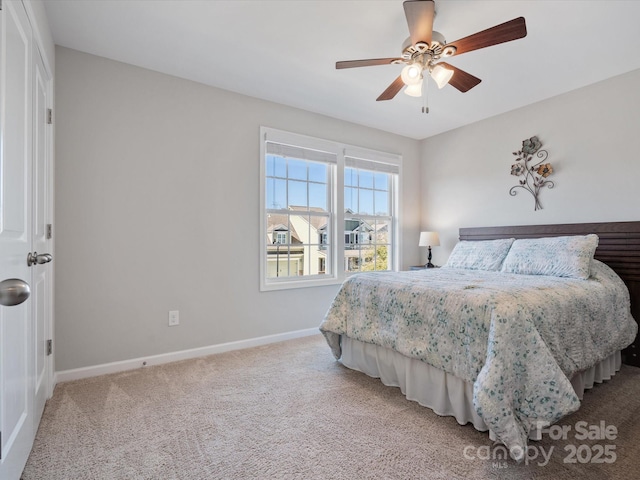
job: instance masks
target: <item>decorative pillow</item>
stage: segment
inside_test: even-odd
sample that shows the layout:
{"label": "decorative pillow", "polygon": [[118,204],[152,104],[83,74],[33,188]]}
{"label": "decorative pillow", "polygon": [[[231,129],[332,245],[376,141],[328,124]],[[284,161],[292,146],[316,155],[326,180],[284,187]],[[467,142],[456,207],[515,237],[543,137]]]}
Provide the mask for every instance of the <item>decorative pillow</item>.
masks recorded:
{"label": "decorative pillow", "polygon": [[549,237],[533,239],[519,239],[514,242],[502,266],[502,272],[533,275],[542,275],[583,279],[588,279],[590,275],[590,265],[599,241],[598,235],[593,234],[581,236]]}
{"label": "decorative pillow", "polygon": [[476,270],[499,271],[506,256],[515,239],[511,238],[509,239],[503,239],[480,241],[461,241],[457,243],[443,268],[455,268]]}

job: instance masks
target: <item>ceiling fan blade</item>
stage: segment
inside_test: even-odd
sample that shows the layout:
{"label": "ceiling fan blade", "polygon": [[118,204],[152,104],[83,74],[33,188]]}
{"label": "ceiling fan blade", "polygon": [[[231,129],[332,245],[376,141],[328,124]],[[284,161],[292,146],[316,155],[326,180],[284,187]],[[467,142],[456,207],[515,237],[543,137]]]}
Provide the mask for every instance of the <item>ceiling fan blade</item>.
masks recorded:
{"label": "ceiling fan blade", "polygon": [[453,42],[448,43],[447,46],[454,46],[456,49],[455,55],[457,55],[479,49],[515,40],[527,36],[526,26],[524,17],[518,17],[518,18],[476,33]]}
{"label": "ceiling fan blade", "polygon": [[411,41],[413,45],[419,42],[430,43],[432,38],[432,32],[435,6],[433,0],[408,0],[403,3],[404,10],[410,34]]}
{"label": "ceiling fan blade", "polygon": [[336,69],[341,69],[359,67],[371,66],[391,64],[395,61],[402,61],[402,58],[382,58],[378,59],[370,59],[360,60],[344,61],[340,61],[336,62]]}
{"label": "ceiling fan blade", "polygon": [[478,85],[482,80],[472,75],[465,71],[451,65],[445,62],[440,62],[437,64],[443,66],[454,71],[453,75],[448,83],[455,88],[464,93]]}
{"label": "ceiling fan blade", "polygon": [[393,99],[396,95],[402,88],[405,84],[402,80],[401,76],[398,76],[376,100],[377,101],[381,101]]}

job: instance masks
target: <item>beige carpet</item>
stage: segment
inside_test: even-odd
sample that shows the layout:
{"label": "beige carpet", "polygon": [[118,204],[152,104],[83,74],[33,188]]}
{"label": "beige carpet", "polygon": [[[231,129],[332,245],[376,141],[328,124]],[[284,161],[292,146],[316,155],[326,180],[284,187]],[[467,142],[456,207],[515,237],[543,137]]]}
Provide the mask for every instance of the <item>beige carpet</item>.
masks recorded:
{"label": "beige carpet", "polygon": [[[548,464],[540,467],[541,457],[526,464],[483,459],[486,454],[496,450],[487,435],[457,424],[451,417],[439,417],[427,409],[405,399],[398,388],[387,387],[361,373],[348,370],[334,360],[321,335],[256,348],[61,384],[47,405],[23,479],[351,479],[571,479],[640,479],[640,369],[625,366],[614,379],[587,392],[580,411],[560,422],[572,428],[566,440],[553,441],[548,437],[533,444],[538,451],[554,447]],[[602,421],[617,428],[616,439],[576,440],[575,427],[580,420],[596,427]],[[616,455],[614,463],[596,463],[592,460],[605,450]],[[565,463],[574,447],[576,463]]]}

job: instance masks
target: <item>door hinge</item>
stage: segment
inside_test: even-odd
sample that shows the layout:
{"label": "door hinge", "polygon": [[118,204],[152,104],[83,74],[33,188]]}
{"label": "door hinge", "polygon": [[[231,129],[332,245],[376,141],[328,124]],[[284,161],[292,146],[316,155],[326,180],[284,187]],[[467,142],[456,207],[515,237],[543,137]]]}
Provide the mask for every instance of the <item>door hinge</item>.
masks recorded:
{"label": "door hinge", "polygon": [[52,239],[52,224],[47,224],[46,227],[46,239]]}
{"label": "door hinge", "polygon": [[47,340],[47,356],[53,355],[52,354],[52,339],[48,339],[50,340]]}
{"label": "door hinge", "polygon": [[48,109],[47,110],[47,124],[52,124],[52,109],[50,108]]}

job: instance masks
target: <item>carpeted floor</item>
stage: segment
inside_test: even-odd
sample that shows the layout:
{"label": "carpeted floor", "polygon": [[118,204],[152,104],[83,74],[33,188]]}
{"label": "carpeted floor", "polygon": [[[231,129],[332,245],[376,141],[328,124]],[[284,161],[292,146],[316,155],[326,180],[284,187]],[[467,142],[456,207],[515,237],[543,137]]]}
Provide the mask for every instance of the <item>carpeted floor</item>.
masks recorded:
{"label": "carpeted floor", "polygon": [[[383,386],[380,381],[347,369],[335,361],[320,335],[255,348],[78,381],[59,384],[46,407],[36,441],[22,478],[29,479],[366,479],[639,479],[640,471],[640,369],[624,366],[616,377],[586,393],[581,409],[558,424],[570,428],[565,439],[552,440],[549,435],[531,445],[529,455],[538,457],[519,465],[512,461],[489,458],[500,451],[486,435],[406,400],[397,388]],[[581,439],[584,429],[599,438]],[[601,421],[609,430],[602,432]]]}

